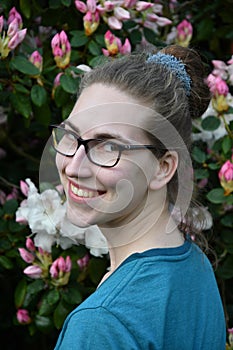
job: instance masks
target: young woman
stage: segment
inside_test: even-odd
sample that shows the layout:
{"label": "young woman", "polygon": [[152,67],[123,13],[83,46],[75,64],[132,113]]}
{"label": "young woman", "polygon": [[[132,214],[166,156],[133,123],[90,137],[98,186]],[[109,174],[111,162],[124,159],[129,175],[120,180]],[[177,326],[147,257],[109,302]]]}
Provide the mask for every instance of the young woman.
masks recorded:
{"label": "young woman", "polygon": [[67,198],[67,214],[70,221],[79,226],[99,225],[108,243],[111,265],[96,291],[67,317],[56,346],[55,350],[109,350],[118,349],[134,350],[138,349],[175,350],[225,350],[225,325],[223,309],[213,271],[207,258],[190,237],[194,235],[192,222],[189,215],[192,191],[192,170],[189,151],[192,123],[191,119],[202,115],[209,102],[209,92],[204,83],[204,72],[201,60],[195,51],[174,45],[167,47],[156,53],[141,53],[114,60],[96,68],[84,75],[81,86],[81,93],[69,118],[60,125],[53,127],[54,146],[57,152],[56,163]]}

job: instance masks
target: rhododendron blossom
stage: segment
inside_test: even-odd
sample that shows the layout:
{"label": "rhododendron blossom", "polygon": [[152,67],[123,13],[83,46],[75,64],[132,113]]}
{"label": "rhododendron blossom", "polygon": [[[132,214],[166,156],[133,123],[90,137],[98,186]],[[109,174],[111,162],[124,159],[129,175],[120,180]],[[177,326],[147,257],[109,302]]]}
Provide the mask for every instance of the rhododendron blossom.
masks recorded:
{"label": "rhododendron blossom", "polygon": [[[40,194],[34,184],[30,179],[26,179],[26,183],[28,187],[27,199],[22,202],[16,213],[16,221],[20,223],[23,222],[23,223],[27,222],[33,234],[35,235],[34,240],[35,246],[40,247],[45,251],[51,252],[52,245],[56,244],[60,245],[62,249],[66,249],[72,246],[72,245],[82,243],[86,241],[91,253],[96,256],[100,256],[108,252],[107,245],[105,238],[97,226],[91,226],[87,229],[81,228],[72,224],[67,218],[66,213],[66,203],[61,197],[58,191],[54,189],[50,189],[46,190]],[[89,234],[93,234],[95,238],[95,245],[92,247],[90,243]]]}

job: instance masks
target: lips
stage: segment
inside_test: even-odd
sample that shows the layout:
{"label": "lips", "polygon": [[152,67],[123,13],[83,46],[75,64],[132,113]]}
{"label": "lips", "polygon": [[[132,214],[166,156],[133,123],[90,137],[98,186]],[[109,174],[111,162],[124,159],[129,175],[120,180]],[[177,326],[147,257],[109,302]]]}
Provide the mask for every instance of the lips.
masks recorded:
{"label": "lips", "polygon": [[69,188],[71,195],[73,195],[80,198],[91,198],[96,197],[100,195],[104,194],[104,191],[99,191],[86,188],[78,186],[78,185],[71,182],[69,184]]}

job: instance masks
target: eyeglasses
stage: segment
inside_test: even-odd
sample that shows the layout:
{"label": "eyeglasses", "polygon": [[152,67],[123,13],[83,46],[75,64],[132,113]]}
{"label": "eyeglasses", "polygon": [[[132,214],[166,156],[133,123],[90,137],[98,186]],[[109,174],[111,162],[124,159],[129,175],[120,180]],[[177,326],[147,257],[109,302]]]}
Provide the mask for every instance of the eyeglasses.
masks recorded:
{"label": "eyeglasses", "polygon": [[80,146],[83,145],[87,156],[90,161],[96,165],[107,168],[114,167],[119,161],[121,157],[122,152],[126,151],[144,149],[153,149],[157,148],[153,145],[127,145],[119,144],[115,142],[103,139],[83,139],[79,137],[73,132],[64,128],[64,127],[56,125],[51,125],[50,127],[52,134],[53,146],[56,152],[68,157],[73,157],[77,151]]}

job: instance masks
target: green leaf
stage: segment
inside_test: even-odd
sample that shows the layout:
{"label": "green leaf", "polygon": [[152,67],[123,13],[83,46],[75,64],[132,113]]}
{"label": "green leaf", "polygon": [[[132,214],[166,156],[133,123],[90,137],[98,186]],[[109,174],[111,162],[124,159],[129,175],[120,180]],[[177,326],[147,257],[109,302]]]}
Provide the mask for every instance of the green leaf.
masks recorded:
{"label": "green leaf", "polygon": [[60,301],[60,302],[56,308],[53,317],[54,323],[56,328],[59,329],[61,328],[65,320],[65,319],[72,309],[72,306],[68,307],[64,302]]}
{"label": "green leaf", "polygon": [[232,146],[232,141],[230,137],[229,136],[225,136],[222,143],[222,149],[225,154],[226,154],[231,150]]}
{"label": "green leaf", "polygon": [[72,47],[80,47],[85,45],[89,40],[90,39],[86,36],[84,31],[80,31],[79,30],[75,31],[71,31],[70,34],[73,35],[73,36],[70,41]]}
{"label": "green leaf", "polygon": [[226,197],[224,196],[224,192],[223,188],[214,188],[216,189],[212,189],[207,195],[207,199],[211,202],[215,204],[219,204],[224,202],[226,201]]}
{"label": "green leaf", "polygon": [[29,75],[36,76],[34,75],[39,75],[40,73],[39,69],[33,65],[30,61],[25,58],[21,56],[15,56],[11,61],[10,63],[12,68],[13,68],[19,71],[24,74]]}
{"label": "green leaf", "polygon": [[61,1],[59,0],[49,0],[49,8],[54,9],[56,9],[60,7],[61,5]]}
{"label": "green leaf", "polygon": [[29,0],[20,0],[20,9],[24,16],[28,19],[30,18],[31,12],[31,1]]}
{"label": "green leaf", "polygon": [[24,85],[20,84],[14,84],[14,87],[15,91],[28,95],[30,94],[30,92]]}
{"label": "green leaf", "polygon": [[13,263],[10,259],[5,256],[0,256],[0,265],[4,268],[9,270],[13,268],[14,268],[14,264]]}
{"label": "green leaf", "polygon": [[82,296],[77,287],[71,287],[63,293],[63,299],[69,304],[76,305],[81,303],[82,301]]}
{"label": "green leaf", "polygon": [[62,0],[61,2],[64,6],[69,7],[71,4],[71,0]]}
{"label": "green leaf", "polygon": [[205,162],[207,157],[205,153],[199,148],[196,146],[195,146],[192,151],[192,157],[197,163],[201,163],[201,164]]}
{"label": "green leaf", "polygon": [[70,95],[66,92],[64,90],[61,86],[57,86],[55,90],[54,99],[57,107],[61,107],[63,106],[69,101]]}
{"label": "green leaf", "polygon": [[49,291],[43,298],[41,304],[39,308],[39,315],[42,315],[47,316],[51,314],[54,311],[56,304],[59,300],[60,296],[58,291],[54,289],[54,290]]}
{"label": "green leaf", "polygon": [[209,169],[214,170],[220,169],[220,165],[216,163],[209,163],[208,165]]}
{"label": "green leaf", "polygon": [[18,207],[18,203],[16,199],[13,199],[6,201],[4,205],[3,206],[3,210],[5,214],[8,214],[13,215],[16,211]]}
{"label": "green leaf", "polygon": [[90,52],[93,56],[97,56],[101,55],[102,51],[101,53],[101,49],[99,45],[93,40],[91,40],[88,45],[88,48]]}
{"label": "green leaf", "polygon": [[105,45],[104,35],[102,34],[97,34],[94,36],[97,43],[98,44],[102,47],[106,46]]}
{"label": "green leaf", "polygon": [[46,91],[43,86],[38,85],[34,85],[31,90],[31,99],[34,104],[39,107],[40,107],[45,104],[47,99],[47,95]]}
{"label": "green leaf", "polygon": [[129,33],[129,38],[130,42],[134,45],[141,43],[142,37],[142,36],[141,32],[137,29],[133,30]]}
{"label": "green leaf", "polygon": [[14,221],[9,221],[8,225],[9,231],[13,233],[14,232],[19,232],[23,230],[26,226],[27,225],[24,225],[20,224],[13,220]]}
{"label": "green leaf", "polygon": [[18,93],[14,93],[12,94],[11,95],[11,102],[16,111],[20,114],[27,119],[30,117],[32,110],[30,99],[31,98],[27,96],[24,94]]}
{"label": "green leaf", "polygon": [[63,74],[60,79],[61,86],[64,90],[65,91],[71,94],[73,94],[77,93],[78,87],[78,79],[73,78],[70,76],[66,76],[68,75]]}
{"label": "green leaf", "polygon": [[156,36],[156,35],[154,31],[148,28],[144,27],[143,30],[145,37],[147,41],[153,44],[155,44]]}
{"label": "green leaf", "polygon": [[233,237],[232,230],[227,229],[223,228],[225,229],[221,232],[221,237],[225,244],[229,245],[233,245]]}
{"label": "green leaf", "polygon": [[36,315],[35,319],[35,323],[38,329],[42,332],[46,333],[50,332],[53,328],[53,323],[51,318],[45,316],[37,315]]}
{"label": "green leaf", "polygon": [[197,180],[204,179],[209,177],[209,173],[207,169],[195,169],[194,173],[195,175],[195,179]]}
{"label": "green leaf", "polygon": [[40,292],[40,291],[44,289],[44,282],[40,279],[38,279],[31,283],[27,286],[27,293],[32,294],[36,294]]}
{"label": "green leaf", "polygon": [[27,288],[27,284],[25,280],[23,278],[18,284],[15,290],[14,298],[15,302],[15,306],[18,308],[21,307],[24,301],[26,293]]}
{"label": "green leaf", "polygon": [[46,103],[40,107],[36,106],[35,105],[33,109],[34,113],[35,119],[42,125],[46,127],[50,124],[51,116],[51,112],[50,108],[48,104],[49,101],[47,99],[47,103]]}
{"label": "green leaf", "polygon": [[69,103],[63,106],[62,111],[62,119],[65,120],[70,114],[73,108],[74,104],[74,102],[69,102]]}
{"label": "green leaf", "polygon": [[210,116],[206,117],[206,118],[202,120],[201,125],[203,129],[209,131],[213,131],[217,129],[220,125],[220,121],[219,118],[218,118],[214,116]]}
{"label": "green leaf", "polygon": [[[229,228],[233,227],[233,216],[232,214],[228,214],[224,216],[221,220],[221,222],[224,226],[229,227],[231,227]],[[232,235],[232,244],[233,242],[233,233]]]}
{"label": "green leaf", "polygon": [[225,260],[221,267],[220,265],[216,272],[218,276],[222,278],[223,279],[229,279],[233,277],[233,255],[228,255]]}
{"label": "green leaf", "polygon": [[92,258],[89,263],[88,268],[89,274],[92,281],[94,283],[97,285],[100,281],[103,276],[104,273],[106,273],[106,269],[107,267],[106,262],[104,259],[98,258]]}

